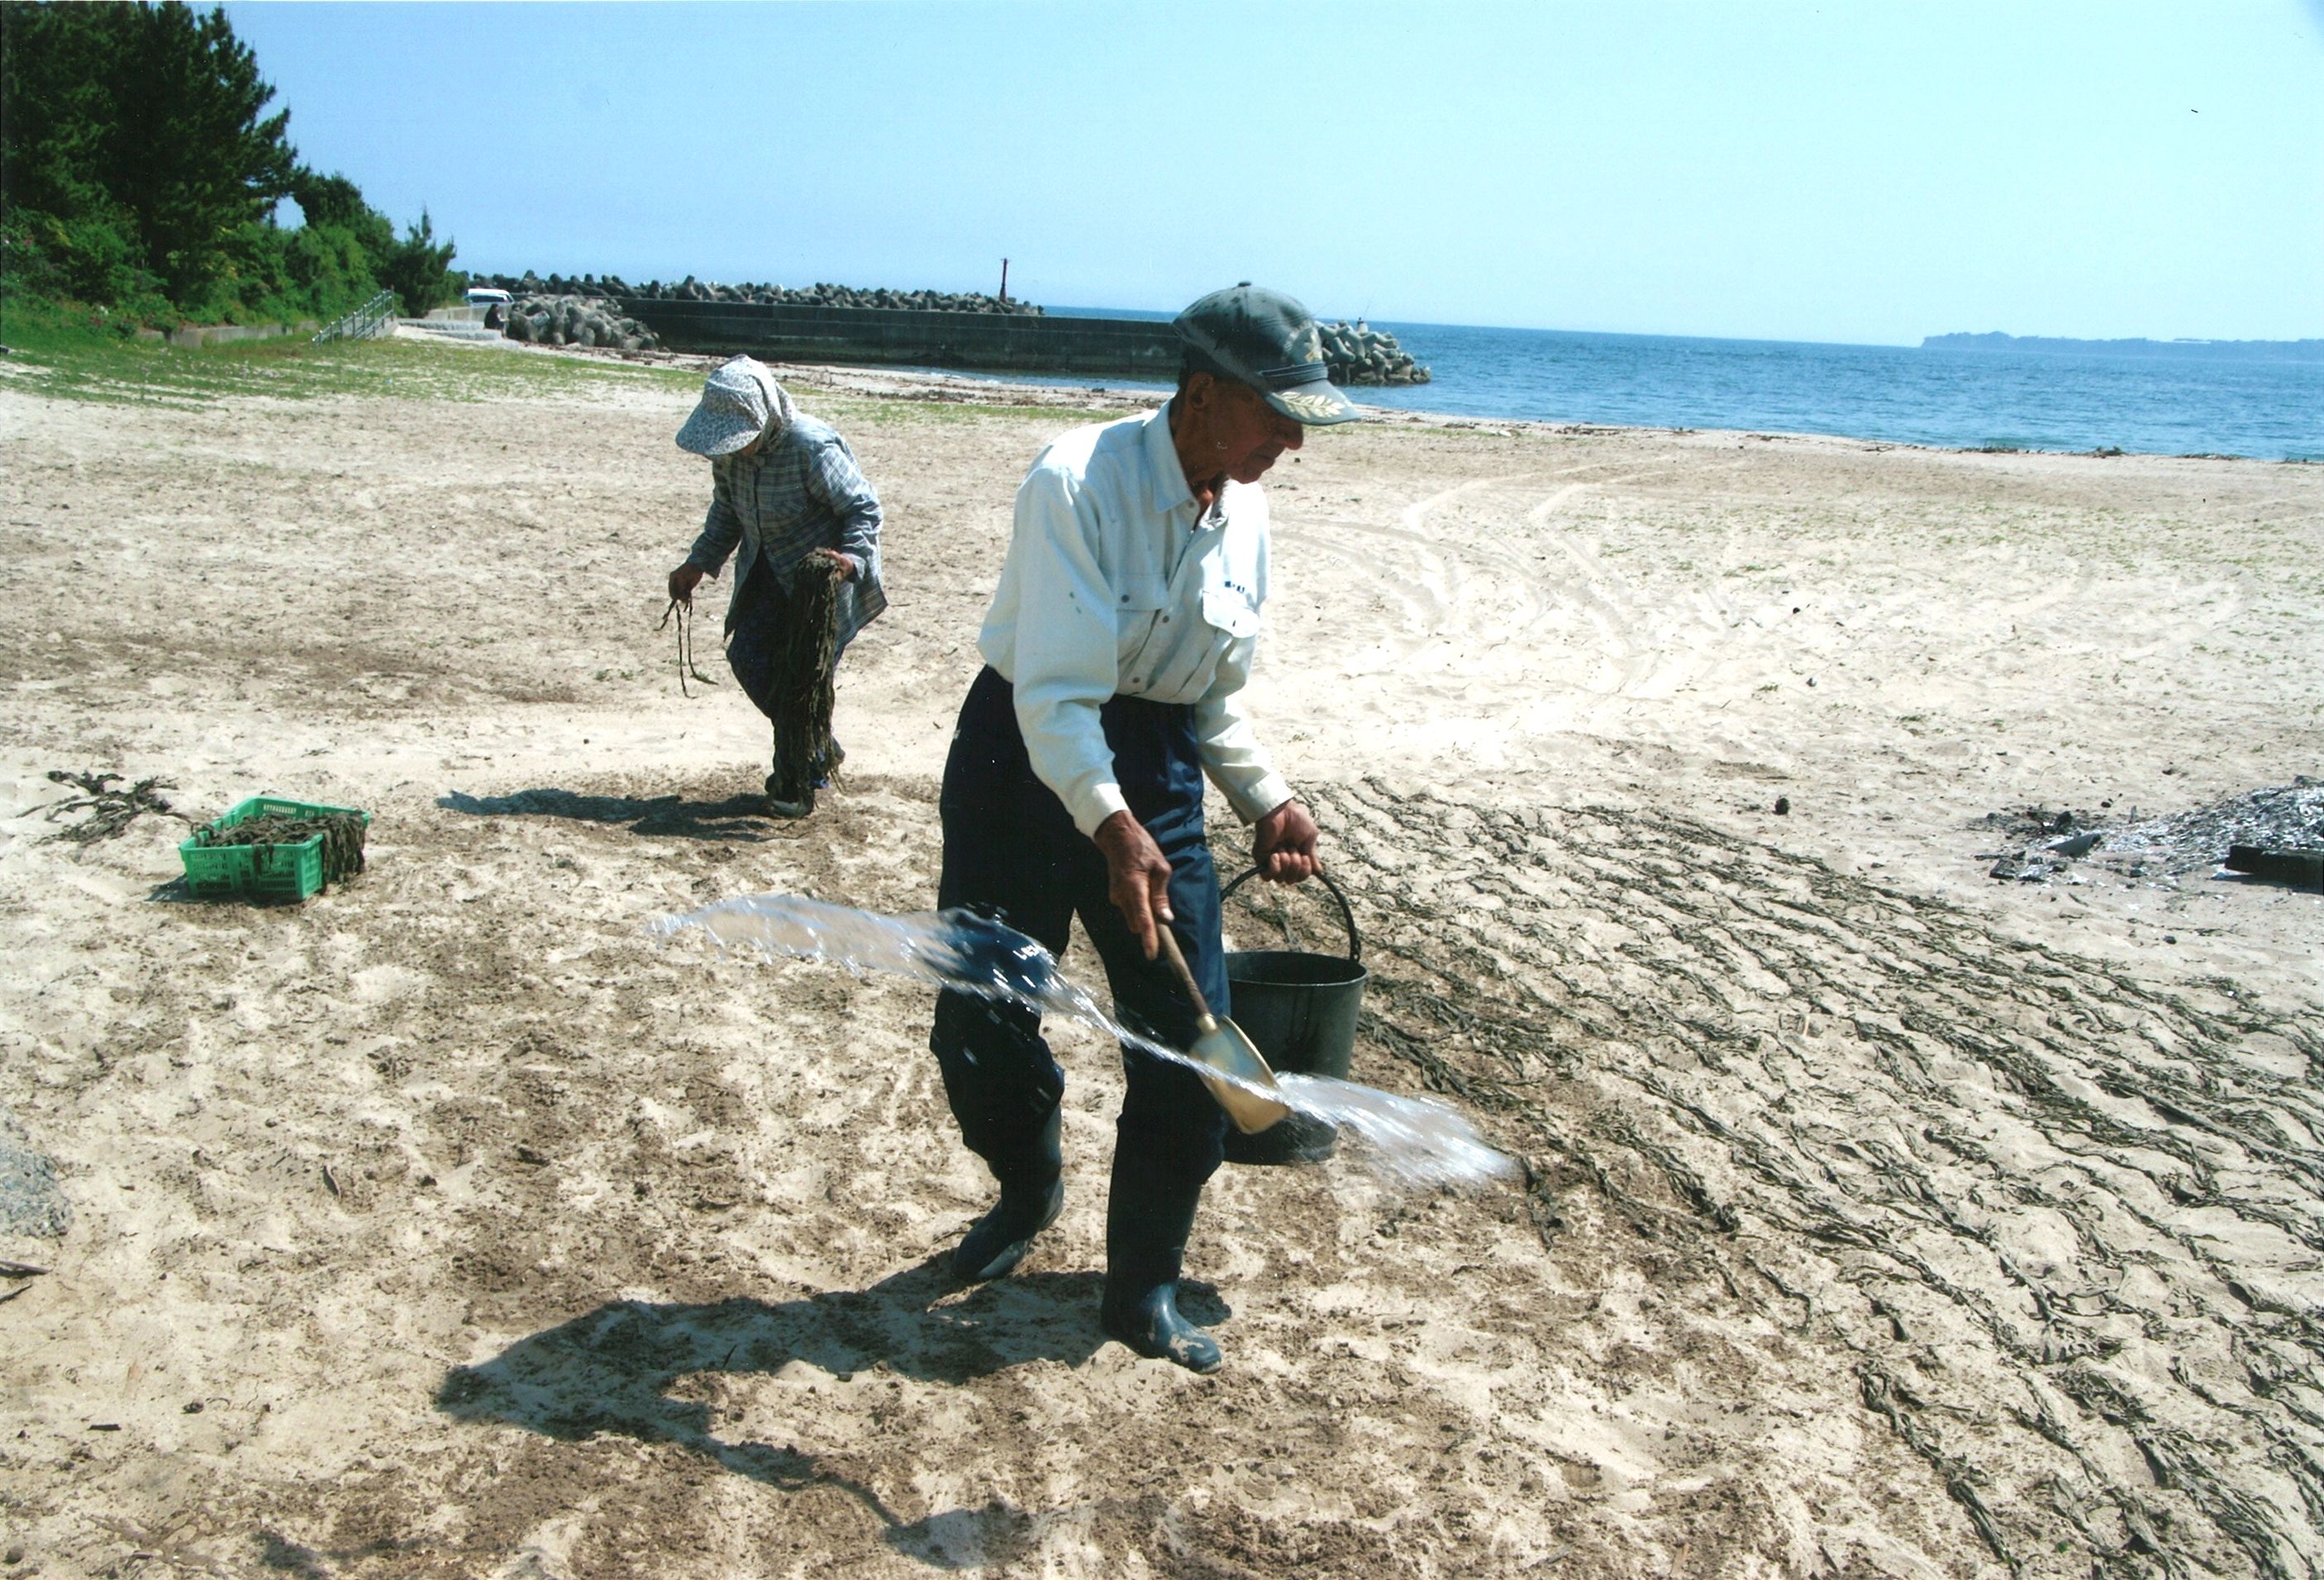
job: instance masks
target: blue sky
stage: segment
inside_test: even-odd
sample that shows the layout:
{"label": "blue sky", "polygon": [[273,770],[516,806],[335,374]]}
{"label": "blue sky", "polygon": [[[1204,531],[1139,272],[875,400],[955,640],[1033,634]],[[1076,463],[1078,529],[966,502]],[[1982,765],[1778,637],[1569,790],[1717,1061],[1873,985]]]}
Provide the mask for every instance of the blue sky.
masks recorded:
{"label": "blue sky", "polygon": [[309,164],[346,174],[399,222],[426,207],[468,269],[991,289],[1008,255],[1012,292],[1044,303],[1171,308],[1219,284],[1250,278],[1293,291],[1326,317],[1910,344],[1940,331],[2251,338],[2324,336],[2324,0],[2067,3],[1634,4],[974,3],[905,5],[228,5]]}

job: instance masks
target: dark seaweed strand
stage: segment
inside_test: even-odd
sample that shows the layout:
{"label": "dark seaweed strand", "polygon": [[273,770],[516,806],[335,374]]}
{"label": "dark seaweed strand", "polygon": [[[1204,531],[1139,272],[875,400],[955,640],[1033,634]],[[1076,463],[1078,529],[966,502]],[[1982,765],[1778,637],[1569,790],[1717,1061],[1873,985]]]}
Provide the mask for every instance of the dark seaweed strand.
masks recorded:
{"label": "dark seaweed strand", "polygon": [[193,842],[205,847],[252,846],[258,850],[257,860],[270,864],[276,859],[275,848],[298,845],[318,834],[322,836],[322,875],[325,884],[343,883],[364,869],[365,820],[359,812],[305,816],[271,811],[222,830],[209,825],[197,831]]}
{"label": "dark seaweed strand", "polygon": [[841,568],[821,556],[810,556],[794,570],[775,686],[777,709],[773,723],[773,766],[781,800],[810,800],[814,779],[828,776],[835,765],[831,727],[835,701],[835,673],[838,645]]}
{"label": "dark seaweed strand", "polygon": [[[1512,809],[1406,794],[1369,780],[1314,793],[1333,873],[1361,908],[1370,984],[1360,1057],[1391,1056],[1477,1110],[1498,1141],[1526,1162],[1534,1220],[1545,1239],[1567,1225],[1555,1195],[1591,1190],[1657,1246],[1684,1250],[1729,1290],[1752,1278],[1803,1309],[1808,1324],[1858,1355],[1861,1401],[1937,1473],[1983,1545],[2015,1569],[2064,1573],[2058,1544],[2080,1554],[2077,1574],[2309,1575],[2324,1502],[2324,1318],[2220,1256],[2222,1225],[2273,1236],[2293,1263],[2324,1251],[2324,1051],[2312,1011],[2273,1011],[2227,981],[2168,982],[2009,936],[1955,905],[1895,891],[1684,817],[1634,808]],[[1927,1349],[1926,1314],[1950,1308],[1968,1321],[1966,1346],[2018,1392],[1953,1383]],[[2012,1248],[2005,1230],[2026,1213],[2063,1226],[2071,1247],[2051,1266]],[[2178,1353],[2168,1375],[2110,1364],[2125,1323]],[[2293,1498],[2295,1511],[2257,1491],[2256,1472]],[[2151,1474],[2121,1477],[2126,1448]],[[2047,1471],[2000,1475],[2013,1459]]]}
{"label": "dark seaweed strand", "polygon": [[124,788],[119,787],[123,776],[113,773],[76,773],[51,769],[45,776],[52,783],[73,785],[84,794],[42,808],[47,822],[55,822],[69,813],[87,811],[89,816],[45,837],[43,842],[63,841],[87,843],[120,837],[141,813],[150,813],[183,819],[159,791],[179,787],[171,781],[157,777],[143,778]]}
{"label": "dark seaweed strand", "polygon": [[717,681],[700,671],[696,662],[692,629],[693,602],[688,599],[671,598],[657,628],[657,631],[670,627],[674,618],[676,624],[676,659],[682,696],[690,697],[689,678],[715,687]]}

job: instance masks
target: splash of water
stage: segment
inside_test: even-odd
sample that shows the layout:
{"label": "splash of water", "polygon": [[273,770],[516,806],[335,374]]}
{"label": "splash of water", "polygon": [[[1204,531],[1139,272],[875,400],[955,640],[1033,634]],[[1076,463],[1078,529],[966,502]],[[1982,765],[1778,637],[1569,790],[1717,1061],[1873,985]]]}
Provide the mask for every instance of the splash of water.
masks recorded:
{"label": "splash of water", "polygon": [[[737,897],[659,920],[650,930],[665,940],[698,929],[722,947],[834,964],[855,973],[882,972],[1065,1016],[1116,1040],[1217,1079],[1229,1079],[1188,1055],[1124,1027],[1086,990],[1065,976],[1042,944],[997,922],[961,910],[893,917],[791,896],[769,894]],[[1480,1183],[1515,1171],[1511,1160],[1485,1144],[1466,1119],[1441,1103],[1385,1092],[1334,1078],[1285,1072],[1275,1089],[1249,1088],[1363,1139],[1363,1159],[1388,1179],[1410,1187]]]}

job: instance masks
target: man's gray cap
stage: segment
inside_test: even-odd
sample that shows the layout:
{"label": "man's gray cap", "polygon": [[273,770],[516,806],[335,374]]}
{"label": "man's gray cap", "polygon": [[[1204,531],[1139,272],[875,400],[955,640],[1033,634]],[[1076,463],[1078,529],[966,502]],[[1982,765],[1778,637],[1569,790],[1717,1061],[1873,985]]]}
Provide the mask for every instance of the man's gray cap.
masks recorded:
{"label": "man's gray cap", "polygon": [[1286,294],[1244,283],[1204,296],[1185,309],[1173,323],[1197,369],[1223,374],[1256,389],[1274,409],[1309,427],[1358,420],[1361,414],[1348,396],[1331,382],[1320,333],[1313,317],[1300,302]]}
{"label": "man's gray cap", "polygon": [[698,404],[675,438],[678,447],[709,458],[731,454],[746,446],[764,430],[771,409],[761,365],[749,357],[738,356],[719,366],[707,376]]}

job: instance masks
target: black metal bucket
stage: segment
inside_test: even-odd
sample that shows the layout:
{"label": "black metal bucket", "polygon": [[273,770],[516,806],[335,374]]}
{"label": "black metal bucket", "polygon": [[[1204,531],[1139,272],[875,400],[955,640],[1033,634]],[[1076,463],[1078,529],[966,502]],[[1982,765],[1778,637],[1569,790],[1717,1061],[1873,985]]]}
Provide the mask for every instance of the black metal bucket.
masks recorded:
{"label": "black metal bucket", "polygon": [[[1360,942],[1351,907],[1337,886],[1320,870],[1315,875],[1338,905],[1348,934],[1349,952],[1345,958],[1296,951],[1229,951],[1223,963],[1231,987],[1232,1018],[1276,1071],[1344,1078],[1349,1072],[1367,972],[1360,962]],[[1230,1129],[1226,1142],[1226,1161],[1241,1164],[1269,1165],[1316,1161],[1332,1155],[1337,1146],[1337,1127],[1295,1110],[1279,1123],[1254,1134]],[[1233,879],[1222,892],[1222,902],[1258,872],[1255,868]]]}

